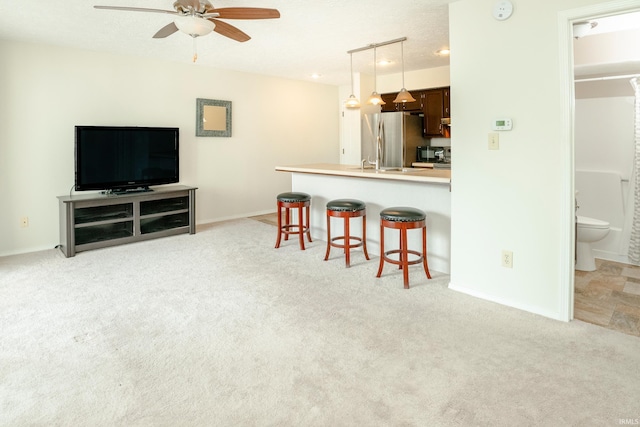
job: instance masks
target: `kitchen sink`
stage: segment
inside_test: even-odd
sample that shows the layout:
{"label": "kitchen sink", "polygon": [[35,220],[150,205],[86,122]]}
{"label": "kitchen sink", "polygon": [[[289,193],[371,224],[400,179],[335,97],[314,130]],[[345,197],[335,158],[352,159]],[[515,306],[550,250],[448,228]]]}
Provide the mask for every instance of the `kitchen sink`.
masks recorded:
{"label": "kitchen sink", "polygon": [[349,169],[351,170],[364,172],[383,173],[417,173],[425,171],[419,168],[388,168],[380,169],[376,170],[375,168],[371,167],[366,167],[363,169],[359,167],[354,167]]}

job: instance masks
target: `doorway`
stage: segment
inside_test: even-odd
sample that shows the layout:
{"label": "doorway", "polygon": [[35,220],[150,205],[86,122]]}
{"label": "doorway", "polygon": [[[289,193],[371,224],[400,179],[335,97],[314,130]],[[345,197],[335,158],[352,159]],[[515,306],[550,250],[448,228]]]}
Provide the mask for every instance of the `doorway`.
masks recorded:
{"label": "doorway", "polygon": [[[561,56],[566,53],[567,77],[567,110],[566,119],[568,148],[566,152],[569,174],[566,187],[570,208],[570,229],[566,230],[570,237],[571,247],[567,252],[567,284],[568,320],[575,318],[635,335],[640,336],[640,275],[633,266],[609,260],[597,262],[598,271],[587,273],[573,270],[575,251],[574,241],[575,237],[576,181],[576,170],[585,165],[576,158],[577,149],[576,94],[579,89],[574,84],[574,45],[573,34],[571,30],[572,24],[580,22],[596,22],[600,20],[606,25],[605,21],[614,15],[622,15],[639,10],[637,2],[619,1],[567,11],[560,16],[561,37]],[[603,67],[599,70],[578,70],[584,75],[592,72],[595,82],[597,77],[610,77],[616,74],[621,75],[628,71],[633,74],[639,74],[640,68],[625,70],[618,63],[618,69]],[[628,289],[630,293],[625,292],[625,286],[629,282]],[[624,84],[629,86],[628,79]]]}

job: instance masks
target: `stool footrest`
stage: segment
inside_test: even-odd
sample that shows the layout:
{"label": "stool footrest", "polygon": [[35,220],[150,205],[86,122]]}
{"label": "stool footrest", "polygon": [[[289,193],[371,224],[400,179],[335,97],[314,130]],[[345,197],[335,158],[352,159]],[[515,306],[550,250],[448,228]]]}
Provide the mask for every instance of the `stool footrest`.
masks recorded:
{"label": "stool footrest", "polygon": [[[402,266],[401,256],[402,252],[400,249],[398,249],[387,251],[383,253],[384,261],[397,265]],[[414,260],[408,260],[406,265],[413,265],[422,263],[424,258],[420,252],[413,250],[406,250],[407,254],[417,255],[418,258]],[[398,260],[388,257],[393,254],[397,254],[400,255]]]}
{"label": "stool footrest", "polygon": [[[339,248],[343,248],[343,249],[347,247],[346,236],[337,236],[339,237],[335,237],[331,238],[330,245],[333,247]],[[362,247],[363,243],[362,238],[355,236],[349,236],[349,240],[354,240],[358,243],[353,243],[349,242],[348,246],[350,247],[348,248],[355,248]],[[335,243],[333,242],[340,240],[345,241],[345,243],[343,244]]]}

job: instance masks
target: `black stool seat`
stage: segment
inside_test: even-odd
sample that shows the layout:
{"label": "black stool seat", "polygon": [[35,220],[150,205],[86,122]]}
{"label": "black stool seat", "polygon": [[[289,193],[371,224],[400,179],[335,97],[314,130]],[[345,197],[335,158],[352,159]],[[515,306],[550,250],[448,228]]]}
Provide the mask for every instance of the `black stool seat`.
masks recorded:
{"label": "black stool seat", "polygon": [[391,208],[387,208],[381,211],[380,214],[381,219],[391,221],[412,222],[425,220],[426,216],[425,212],[421,211],[421,210],[409,207],[393,207]]}
{"label": "black stool seat", "polygon": [[360,200],[352,199],[337,199],[328,202],[326,206],[327,209],[332,211],[339,212],[353,212],[360,211],[366,209],[366,204]]}
{"label": "black stool seat", "polygon": [[300,192],[287,192],[278,194],[277,199],[279,201],[287,203],[292,203],[310,201],[311,197],[309,194]]}

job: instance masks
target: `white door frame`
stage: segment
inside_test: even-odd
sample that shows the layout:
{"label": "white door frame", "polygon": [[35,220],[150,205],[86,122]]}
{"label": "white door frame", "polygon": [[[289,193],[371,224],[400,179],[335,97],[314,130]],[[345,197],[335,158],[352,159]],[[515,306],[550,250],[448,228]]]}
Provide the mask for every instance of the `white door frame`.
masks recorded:
{"label": "white door frame", "polygon": [[569,321],[573,319],[574,313],[574,268],[575,250],[574,246],[575,232],[575,185],[574,180],[575,170],[574,157],[575,143],[574,139],[575,113],[574,73],[572,25],[574,22],[635,11],[640,11],[640,0],[617,0],[558,12],[558,33],[560,76],[560,88],[562,97],[561,114],[561,155],[567,172],[562,183],[563,193],[562,218],[564,219],[561,228],[562,243],[563,247],[560,272],[560,294],[561,310],[560,315],[563,320]]}

